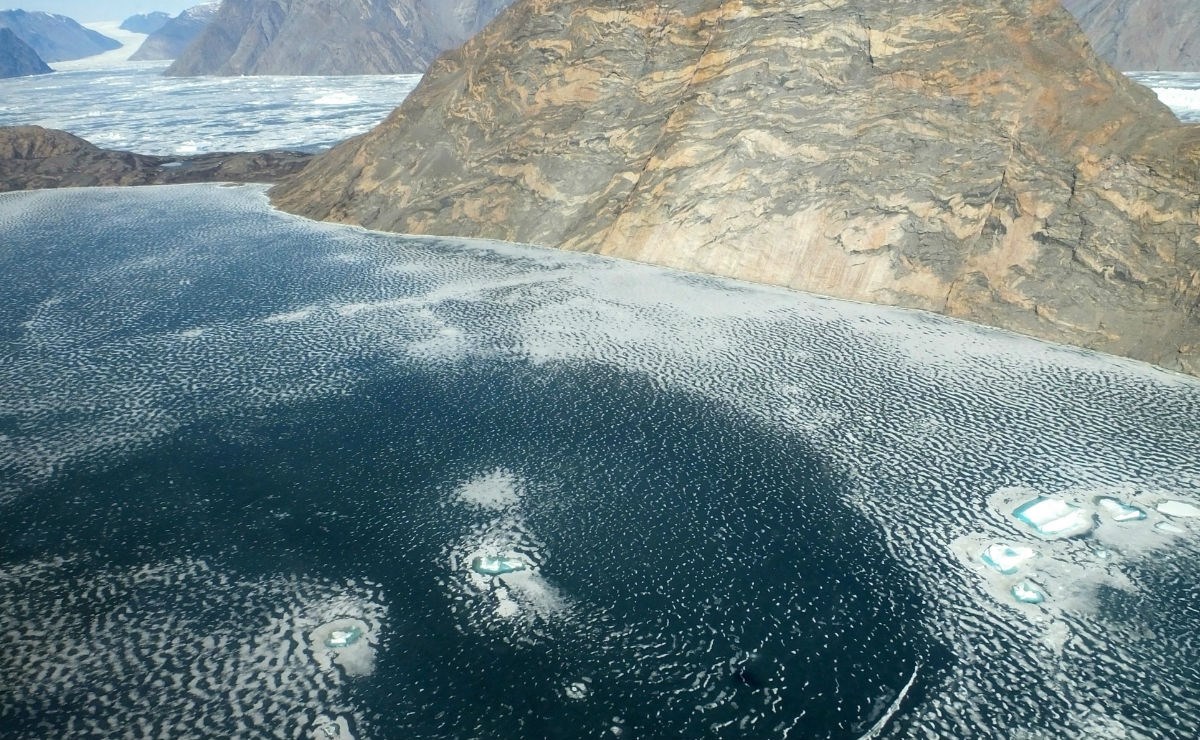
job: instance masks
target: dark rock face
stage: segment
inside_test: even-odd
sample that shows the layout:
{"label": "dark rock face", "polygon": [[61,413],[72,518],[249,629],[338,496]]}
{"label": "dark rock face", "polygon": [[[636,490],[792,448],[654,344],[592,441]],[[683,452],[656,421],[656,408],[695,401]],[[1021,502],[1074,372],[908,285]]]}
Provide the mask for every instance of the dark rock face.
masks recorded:
{"label": "dark rock face", "polygon": [[1200,71],[1200,4],[1192,0],[1063,0],[1065,6],[1077,19],[1099,55],[1122,70],[1135,71]]}
{"label": "dark rock face", "polygon": [[440,52],[456,47],[484,26],[509,0],[288,0],[224,0],[214,21],[165,73],[172,76],[281,74],[316,75],[421,73]]}
{"label": "dark rock face", "polygon": [[157,31],[153,32],[129,59],[136,61],[176,59],[202,34],[204,30],[215,18],[220,7],[218,3],[210,3],[189,8],[176,17],[171,19]]}
{"label": "dark rock face", "polygon": [[32,49],[7,28],[0,28],[0,78],[5,78],[49,73],[53,71]]}
{"label": "dark rock face", "polygon": [[34,126],[0,127],[0,192],[44,188],[90,186],[167,184],[205,182],[274,182],[298,172],[308,161],[312,155],[278,150],[248,153],[216,153],[177,158],[145,155],[101,149],[66,132]]}
{"label": "dark rock face", "polygon": [[160,29],[171,17],[167,12],[155,11],[147,14],[136,14],[127,18],[120,24],[119,28],[135,33],[152,34]]}
{"label": "dark rock face", "polygon": [[919,308],[1200,374],[1200,128],[1182,126],[1155,96],[1098,59],[1058,0],[832,0],[786,3],[763,0],[674,0],[670,2],[521,0],[463,48],[438,60],[412,95],[382,125],[319,156],[300,176],[272,189],[277,206],[299,214],[399,232],[485,237],[586,251],[871,302]]}
{"label": "dark rock face", "polygon": [[68,17],[42,12],[29,12],[22,10],[0,11],[0,27],[7,27],[34,50],[41,59],[47,62],[67,61],[95,55],[121,47],[120,42],[84,27]]}

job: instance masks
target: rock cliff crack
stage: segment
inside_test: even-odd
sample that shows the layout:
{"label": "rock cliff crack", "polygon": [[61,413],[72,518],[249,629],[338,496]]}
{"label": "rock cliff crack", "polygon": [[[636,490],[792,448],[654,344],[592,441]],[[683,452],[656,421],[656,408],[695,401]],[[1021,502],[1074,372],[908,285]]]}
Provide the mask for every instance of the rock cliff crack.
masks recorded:
{"label": "rock cliff crack", "polygon": [[[714,22],[703,47],[683,88],[665,116],[657,138],[649,150],[624,200],[614,213],[612,219],[603,236],[598,242],[598,251],[603,251],[622,217],[632,204],[635,196],[638,192],[642,181],[660,148],[668,130],[693,89],[703,61],[708,54],[724,19],[725,6],[722,6],[721,11]],[[659,29],[660,33],[665,33],[665,29]]]}

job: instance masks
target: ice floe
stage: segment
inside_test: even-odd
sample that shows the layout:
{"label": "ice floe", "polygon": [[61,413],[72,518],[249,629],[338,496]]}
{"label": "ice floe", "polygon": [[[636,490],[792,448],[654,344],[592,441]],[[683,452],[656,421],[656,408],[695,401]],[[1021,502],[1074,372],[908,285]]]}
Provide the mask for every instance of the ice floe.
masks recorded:
{"label": "ice floe", "polygon": [[1031,547],[994,544],[987,547],[980,557],[985,564],[1002,574],[1008,575],[1016,573],[1021,565],[1035,556],[1036,552]]}
{"label": "ice floe", "polygon": [[1084,510],[1061,499],[1040,496],[1017,507],[1013,512],[1013,516],[1030,527],[1038,534],[1050,538],[1069,537],[1089,532],[1092,527],[1092,520]]}

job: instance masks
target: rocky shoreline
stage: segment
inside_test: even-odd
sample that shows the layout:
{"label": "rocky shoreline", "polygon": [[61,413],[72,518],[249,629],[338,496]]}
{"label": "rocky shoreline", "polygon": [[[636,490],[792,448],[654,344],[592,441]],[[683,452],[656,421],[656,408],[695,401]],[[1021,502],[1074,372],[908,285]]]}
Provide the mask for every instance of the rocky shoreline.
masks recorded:
{"label": "rocky shoreline", "polygon": [[298,172],[313,158],[311,154],[280,150],[256,152],[214,153],[178,157],[147,155],[103,149],[67,132],[35,126],[0,127],[0,192],[60,187],[153,185],[212,182],[273,183]]}
{"label": "rocky shoreline", "polygon": [[1097,56],[1059,0],[997,0],[903,3],[875,0],[782,4],[766,0],[574,3],[519,0],[464,47],[439,59],[407,100],[378,128],[335,147],[271,193],[277,207],[300,215],[396,232],[498,239],[596,253],[875,303],[921,309],[1200,374],[1200,128],[1182,125],[1151,91],[1135,84]]}

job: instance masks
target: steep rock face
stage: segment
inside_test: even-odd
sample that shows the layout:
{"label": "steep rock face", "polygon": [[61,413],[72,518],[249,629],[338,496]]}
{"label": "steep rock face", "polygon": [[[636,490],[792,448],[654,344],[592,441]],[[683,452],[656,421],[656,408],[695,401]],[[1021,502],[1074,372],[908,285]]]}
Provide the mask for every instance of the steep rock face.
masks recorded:
{"label": "steep rock face", "polygon": [[280,208],[308,216],[400,232],[485,237],[587,251],[866,301],[925,309],[1200,374],[1200,129],[1182,126],[1148,89],[1135,85],[1097,58],[1058,0],[925,0],[899,3],[886,0],[599,2],[521,0],[463,48],[440,59],[404,104],[376,129],[333,148],[271,194]]}
{"label": "steep rock face", "polygon": [[161,28],[172,18],[167,12],[155,11],[145,14],[136,14],[126,18],[118,28],[135,33],[152,34]]}
{"label": "steep rock face", "polygon": [[130,59],[134,61],[165,60],[178,58],[202,33],[215,18],[220,7],[219,3],[209,3],[188,8],[178,16],[170,19],[158,30],[150,34]]}
{"label": "steep rock face", "polygon": [[1168,71],[1200,71],[1200,4],[1192,0],[1063,0],[1065,6],[1078,20],[1099,55],[1122,70],[1137,71],[1163,70]]}
{"label": "steep rock face", "polygon": [[49,73],[53,71],[31,48],[7,28],[0,28],[0,78],[5,78]]}
{"label": "steep rock face", "polygon": [[0,127],[0,192],[44,188],[119,185],[137,185],[212,182],[274,182],[296,173],[307,163],[312,155],[278,150],[244,153],[218,153],[178,157],[152,156],[102,149],[67,132],[35,126]]}
{"label": "steep rock face", "polygon": [[120,42],[84,27],[68,17],[42,12],[29,12],[22,10],[0,10],[0,27],[8,28],[34,50],[41,59],[47,62],[67,61],[95,55],[122,47]]}
{"label": "steep rock face", "polygon": [[507,0],[313,0],[224,0],[215,19],[165,73],[171,75],[305,74],[312,75],[421,73],[440,52],[456,47],[480,29],[506,4]]}

